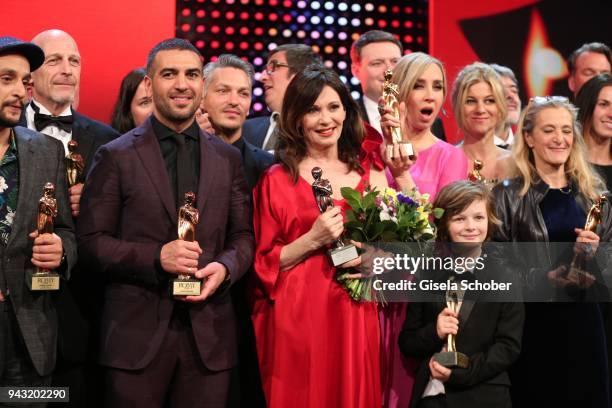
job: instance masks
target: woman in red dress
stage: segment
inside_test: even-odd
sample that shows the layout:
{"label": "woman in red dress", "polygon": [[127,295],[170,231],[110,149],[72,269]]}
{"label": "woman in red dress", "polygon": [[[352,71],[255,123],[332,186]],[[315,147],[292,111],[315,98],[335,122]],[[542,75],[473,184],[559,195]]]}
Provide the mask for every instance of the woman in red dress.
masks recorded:
{"label": "woman in red dress", "polygon": [[[363,190],[367,185],[383,188],[388,184],[381,163],[375,159],[377,148],[371,148],[370,154],[362,149],[365,133],[358,109],[345,86],[333,71],[322,68],[310,68],[296,75],[285,94],[279,128],[279,141],[274,151],[279,163],[268,170],[254,192],[254,221],[257,245],[255,264],[256,285],[253,318],[264,391],[269,407],[380,408],[380,336],[376,303],[353,301],[335,280],[336,270],[326,256],[327,248],[343,233],[343,215],[346,205],[340,194],[341,187],[348,186]],[[315,166],[322,169],[324,178],[331,183],[334,205],[321,214],[314,197],[312,170]]]}

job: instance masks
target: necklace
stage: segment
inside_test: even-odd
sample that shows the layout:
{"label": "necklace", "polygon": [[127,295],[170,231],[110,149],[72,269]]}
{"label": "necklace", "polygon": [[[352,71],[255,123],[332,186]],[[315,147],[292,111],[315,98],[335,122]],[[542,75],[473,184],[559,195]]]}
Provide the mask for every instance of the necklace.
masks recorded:
{"label": "necklace", "polygon": [[559,191],[563,194],[568,195],[572,193],[572,188],[569,186],[565,186],[567,187],[563,187],[559,188]]}

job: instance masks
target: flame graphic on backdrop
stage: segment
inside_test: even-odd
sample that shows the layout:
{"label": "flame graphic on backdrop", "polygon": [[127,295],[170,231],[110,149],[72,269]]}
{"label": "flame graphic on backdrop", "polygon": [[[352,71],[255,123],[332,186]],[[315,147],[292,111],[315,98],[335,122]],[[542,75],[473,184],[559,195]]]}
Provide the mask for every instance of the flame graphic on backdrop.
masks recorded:
{"label": "flame graphic on backdrop", "polygon": [[524,75],[528,97],[549,95],[554,81],[564,77],[568,74],[567,66],[563,58],[559,52],[551,47],[546,32],[546,28],[538,11],[534,9],[532,13],[529,35],[528,36],[524,59]]}

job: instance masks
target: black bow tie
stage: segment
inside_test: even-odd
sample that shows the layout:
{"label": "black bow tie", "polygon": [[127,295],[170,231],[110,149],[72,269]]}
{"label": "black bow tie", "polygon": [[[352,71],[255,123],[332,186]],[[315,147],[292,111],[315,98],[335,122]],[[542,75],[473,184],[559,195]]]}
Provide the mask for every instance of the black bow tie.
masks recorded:
{"label": "black bow tie", "polygon": [[37,130],[41,131],[47,127],[53,125],[66,132],[71,133],[72,131],[73,115],[61,116],[55,116],[43,114],[35,112],[34,119],[34,123]]}

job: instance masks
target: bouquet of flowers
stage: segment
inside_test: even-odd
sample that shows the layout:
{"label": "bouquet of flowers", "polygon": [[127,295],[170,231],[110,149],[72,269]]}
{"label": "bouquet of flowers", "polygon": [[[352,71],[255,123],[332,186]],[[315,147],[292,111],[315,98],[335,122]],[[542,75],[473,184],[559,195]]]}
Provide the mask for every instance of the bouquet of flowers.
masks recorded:
{"label": "bouquet of flowers", "polygon": [[[368,188],[363,194],[349,187],[344,187],[340,191],[350,208],[346,213],[346,221],[345,226],[346,236],[353,240],[365,243],[372,242],[427,242],[435,239],[436,229],[431,217],[440,218],[443,213],[442,209],[434,208],[429,201],[429,194],[421,194],[415,189],[409,192],[401,193],[390,188],[380,191]],[[345,288],[353,300],[371,300],[371,290],[374,278],[349,279],[350,272],[337,274],[336,280]]]}

